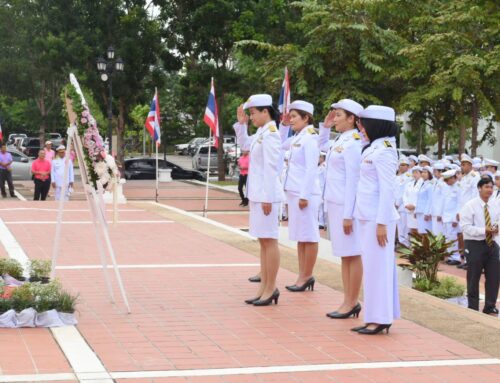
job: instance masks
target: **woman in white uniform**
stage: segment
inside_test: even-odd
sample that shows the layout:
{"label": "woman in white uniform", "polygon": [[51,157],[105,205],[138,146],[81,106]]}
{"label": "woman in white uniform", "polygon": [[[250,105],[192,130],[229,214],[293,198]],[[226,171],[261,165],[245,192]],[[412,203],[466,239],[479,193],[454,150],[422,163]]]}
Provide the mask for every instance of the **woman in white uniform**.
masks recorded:
{"label": "woman in white uniform", "polygon": [[403,204],[406,210],[407,214],[407,226],[410,233],[418,233],[418,224],[415,212],[417,203],[418,193],[423,183],[421,176],[421,172],[422,168],[418,166],[415,166],[410,170],[413,178],[413,181],[408,182],[405,188],[403,195]]}
{"label": "woman in white uniform", "polygon": [[[282,186],[279,178],[283,162],[280,136],[274,120],[277,114],[272,105],[272,98],[267,94],[251,96],[247,102],[239,107],[237,111],[238,122],[233,126],[242,150],[250,151],[249,171],[247,181],[247,193],[250,211],[249,233],[253,236],[258,238],[260,244],[261,270],[261,282],[255,297],[244,302],[258,306],[266,306],[273,302],[278,303],[279,291],[276,287],[276,278],[279,267],[280,259],[278,244],[279,231],[278,233],[280,203],[283,199]],[[251,122],[258,128],[254,135],[248,136],[248,117],[244,111],[249,109]]]}
{"label": "woman in white uniform", "polygon": [[431,212],[432,200],[432,193],[434,184],[433,181],[432,168],[429,166],[422,167],[421,176],[422,182],[421,186],[418,191],[417,196],[417,201],[415,210],[415,214],[417,221],[417,229],[419,234],[427,234],[427,231],[432,231],[432,216]]}
{"label": "woman in white uniform", "polygon": [[[280,133],[282,140],[282,150],[289,153],[288,168],[283,182],[288,208],[288,223],[289,239],[297,242],[299,271],[296,283],[285,287],[291,292],[301,292],[309,289],[314,290],[315,279],[312,275],[317,258],[319,238],[318,210],[320,203],[320,191],[318,173],[319,150],[317,141],[317,134],[313,126],[313,118],[314,108],[312,104],[305,101],[296,100],[289,105],[289,112],[280,126]],[[292,137],[288,137],[290,126],[295,133]]]}
{"label": "woman in white uniform", "polygon": [[359,126],[361,133],[371,142],[363,150],[361,158],[360,178],[357,190],[354,216],[358,220],[361,243],[361,251],[364,273],[364,315],[365,325],[351,329],[361,334],[373,335],[386,330],[388,333],[394,319],[399,318],[400,313],[396,266],[394,248],[395,244],[396,224],[399,217],[395,207],[395,196],[394,189],[396,173],[398,166],[398,157],[395,136],[397,132],[394,109],[385,106],[371,105],[361,112]]}
{"label": "woman in white uniform", "polygon": [[[342,258],[342,277],[344,289],[344,298],[342,303],[335,311],[325,314],[331,319],[344,319],[354,316],[358,316],[361,310],[361,306],[358,301],[363,271],[361,260],[361,253],[359,231],[356,223],[353,219],[356,193],[359,177],[362,142],[356,126],[358,115],[364,108],[358,103],[349,99],[344,99],[331,105],[331,110],[320,127],[320,148],[327,152],[326,182],[323,196],[327,208],[328,224],[333,255]],[[332,125],[340,135],[331,144],[329,140]]]}

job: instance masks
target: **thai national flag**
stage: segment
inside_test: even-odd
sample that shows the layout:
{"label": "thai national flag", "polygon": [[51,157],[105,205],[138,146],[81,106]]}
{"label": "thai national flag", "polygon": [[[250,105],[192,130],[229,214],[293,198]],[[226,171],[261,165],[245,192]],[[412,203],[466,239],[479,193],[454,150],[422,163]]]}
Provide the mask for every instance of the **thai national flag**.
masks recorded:
{"label": "thai national flag", "polygon": [[211,131],[214,138],[214,146],[218,147],[219,128],[218,115],[218,109],[215,94],[214,81],[212,77],[211,84],[211,88],[209,96],[207,105],[205,110],[204,121],[209,127]]}
{"label": "thai national flag", "polygon": [[160,123],[160,109],[158,97],[157,90],[155,90],[155,94],[151,103],[151,107],[146,120],[145,125],[146,128],[149,133],[154,141],[155,141],[157,146],[160,146],[161,141],[160,136],[161,136]]}
{"label": "thai national flag", "polygon": [[283,115],[289,112],[290,98],[290,89],[289,76],[288,71],[286,66],[285,69],[285,75],[282,86],[279,98],[279,103],[278,107],[281,115],[280,120],[284,119],[283,118]]}

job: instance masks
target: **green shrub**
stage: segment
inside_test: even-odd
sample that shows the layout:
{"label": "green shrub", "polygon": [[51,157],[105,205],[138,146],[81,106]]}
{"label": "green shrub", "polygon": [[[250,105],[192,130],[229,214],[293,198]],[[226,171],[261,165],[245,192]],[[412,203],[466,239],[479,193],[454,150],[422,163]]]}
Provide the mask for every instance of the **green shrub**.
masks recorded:
{"label": "green shrub", "polygon": [[78,295],[75,296],[65,291],[61,291],[54,307],[54,308],[60,312],[69,313],[74,313],[75,309],[75,306],[78,300]]}
{"label": "green shrub", "polygon": [[17,287],[14,291],[11,298],[12,308],[19,312],[27,308],[34,306],[34,296],[31,287],[30,283],[26,283],[21,286]]}
{"label": "green shrub", "polygon": [[429,294],[440,298],[447,299],[449,298],[463,296],[465,292],[465,287],[457,282],[456,278],[450,277],[444,277],[439,280],[439,284],[428,291]]}
{"label": "green shrub", "polygon": [[13,259],[5,259],[3,260],[2,269],[2,275],[4,274],[8,274],[13,277],[17,279],[23,277],[23,268],[21,264],[17,260]]}
{"label": "green shrub", "polygon": [[51,260],[34,259],[30,261],[29,270],[30,279],[31,278],[35,278],[39,279],[43,278],[47,278],[50,276],[51,268]]}

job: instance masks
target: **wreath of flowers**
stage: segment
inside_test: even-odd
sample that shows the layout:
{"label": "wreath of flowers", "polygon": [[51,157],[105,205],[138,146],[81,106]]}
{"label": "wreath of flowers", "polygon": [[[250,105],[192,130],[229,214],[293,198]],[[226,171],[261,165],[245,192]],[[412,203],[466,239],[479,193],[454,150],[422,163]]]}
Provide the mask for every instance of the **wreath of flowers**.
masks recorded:
{"label": "wreath of flowers", "polygon": [[70,82],[63,91],[63,97],[69,97],[72,101],[73,110],[77,116],[76,126],[77,124],[78,133],[82,138],[83,151],[85,162],[85,166],[88,171],[89,177],[95,189],[98,189],[98,182],[106,190],[111,190],[114,184],[118,183],[120,178],[120,173],[113,157],[107,153],[104,143],[97,127],[97,121],[92,115],[83,93],[75,76],[70,73]]}

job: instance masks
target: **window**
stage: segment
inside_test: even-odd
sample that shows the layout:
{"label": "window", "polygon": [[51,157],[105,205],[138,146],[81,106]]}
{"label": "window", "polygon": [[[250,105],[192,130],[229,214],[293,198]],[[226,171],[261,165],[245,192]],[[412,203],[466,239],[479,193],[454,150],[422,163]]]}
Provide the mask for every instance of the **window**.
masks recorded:
{"label": "window", "polygon": [[[200,147],[199,154],[203,154],[208,155],[208,151],[209,147],[207,146],[202,146],[204,147]],[[213,147],[211,149],[211,154],[217,154],[217,148]]]}

